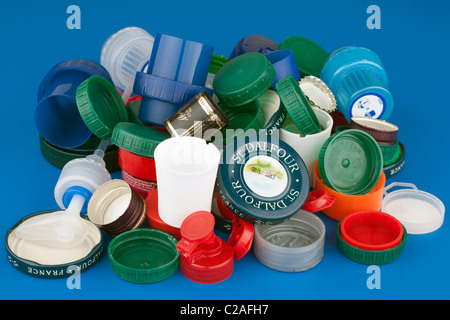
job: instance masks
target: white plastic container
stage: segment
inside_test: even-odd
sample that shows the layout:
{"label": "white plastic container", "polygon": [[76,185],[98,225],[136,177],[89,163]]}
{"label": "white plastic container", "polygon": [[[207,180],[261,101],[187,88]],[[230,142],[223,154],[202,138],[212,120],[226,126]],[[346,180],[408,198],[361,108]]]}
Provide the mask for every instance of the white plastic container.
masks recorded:
{"label": "white plastic container", "polygon": [[326,140],[330,137],[333,124],[333,119],[328,113],[318,108],[313,108],[319,122],[323,129],[321,132],[311,135],[303,136],[286,127],[280,129],[279,134],[279,138],[289,144],[301,157],[307,167],[311,184],[313,183],[314,171],[314,165],[319,155],[322,146]]}
{"label": "white plastic container", "polygon": [[[444,222],[445,209],[444,205],[440,199],[429,193],[419,190],[415,185],[410,183],[394,182],[384,188],[384,196],[381,207],[381,211],[391,215],[398,219],[404,226],[409,234],[423,234],[432,232],[440,228]],[[388,193],[388,191],[396,187],[401,187],[401,189],[395,190]]]}
{"label": "white plastic container", "polygon": [[150,57],[153,46],[154,37],[143,29],[136,27],[128,27],[118,31],[110,36],[104,43],[102,47],[100,62],[109,72],[114,83],[119,89],[123,90],[122,96],[124,101],[128,101],[132,91],[136,72],[141,70]]}
{"label": "white plastic container", "polygon": [[165,223],[174,227],[180,228],[182,223],[187,216],[197,211],[211,211],[212,203],[212,199],[220,157],[220,153],[215,145],[206,143],[206,141],[197,137],[186,136],[184,137],[173,137],[165,140],[156,147],[154,154],[156,168],[158,197],[158,202],[159,216]]}

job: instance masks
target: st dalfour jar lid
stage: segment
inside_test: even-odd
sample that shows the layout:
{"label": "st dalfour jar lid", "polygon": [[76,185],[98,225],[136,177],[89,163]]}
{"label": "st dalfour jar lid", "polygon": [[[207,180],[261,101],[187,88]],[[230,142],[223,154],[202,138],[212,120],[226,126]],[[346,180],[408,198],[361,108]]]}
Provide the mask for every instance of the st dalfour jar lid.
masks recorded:
{"label": "st dalfour jar lid", "polygon": [[287,220],[279,224],[273,225],[269,225],[255,224],[255,230],[253,250],[255,255],[260,262],[272,269],[284,272],[300,272],[312,268],[320,262],[324,254],[325,226],[321,219],[307,211],[301,210]]}
{"label": "st dalfour jar lid", "polygon": [[297,212],[303,205],[307,199],[310,185],[309,175],[305,163],[292,147],[275,137],[264,135],[248,135],[237,139],[226,147],[223,153],[223,160],[219,167],[217,191],[221,194],[222,200],[233,213],[244,220],[251,223],[276,224],[285,220]]}
{"label": "st dalfour jar lid", "polygon": [[60,248],[44,246],[24,240],[19,237],[15,234],[15,229],[23,222],[38,216],[54,212],[56,210],[49,210],[31,214],[23,218],[7,231],[5,239],[5,245],[9,262],[18,270],[23,273],[33,277],[51,279],[68,277],[73,274],[76,266],[82,272],[89,269],[99,261],[103,254],[103,236],[98,227],[88,220],[86,216],[82,216],[85,220],[88,227],[88,235],[82,244],[73,248]]}
{"label": "st dalfour jar lid", "polygon": [[[445,207],[441,200],[429,193],[418,189],[414,184],[408,183],[394,182],[384,188],[384,197],[382,201],[381,211],[391,215],[398,219],[404,226],[409,234],[423,234],[432,232],[440,228],[443,224],[445,212]],[[395,190],[388,193],[388,190],[396,187],[402,187],[402,189]]]}

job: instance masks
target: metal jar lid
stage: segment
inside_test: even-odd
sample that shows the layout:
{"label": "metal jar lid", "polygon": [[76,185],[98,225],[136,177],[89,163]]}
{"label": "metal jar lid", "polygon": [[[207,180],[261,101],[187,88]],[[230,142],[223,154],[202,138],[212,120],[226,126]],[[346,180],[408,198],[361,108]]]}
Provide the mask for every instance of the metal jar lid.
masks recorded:
{"label": "metal jar lid", "polygon": [[117,179],[113,179],[101,185],[93,194],[88,205],[88,217],[93,223],[107,232],[111,236],[115,236],[125,231],[137,228],[144,222],[146,206],[144,199],[135,191],[131,188],[127,182]]}
{"label": "metal jar lid", "polygon": [[87,270],[96,264],[103,255],[103,237],[102,233],[97,226],[89,221],[86,216],[82,216],[86,221],[88,228],[88,235],[82,244],[74,248],[60,248],[44,246],[21,239],[16,235],[14,231],[20,224],[29,219],[42,215],[54,212],[56,210],[49,210],[31,214],[22,218],[12,227],[7,231],[5,239],[5,245],[8,259],[12,266],[21,272],[33,277],[51,279],[68,277],[74,273],[74,266],[79,268],[80,272]]}
{"label": "metal jar lid", "polygon": [[301,158],[294,149],[284,142],[272,136],[262,135],[250,135],[239,138],[224,149],[223,160],[219,167],[217,190],[221,196],[223,201],[232,212],[242,219],[252,223],[257,222],[271,224],[279,223],[296,213],[304,204],[308,195],[310,184],[309,175],[305,164]]}

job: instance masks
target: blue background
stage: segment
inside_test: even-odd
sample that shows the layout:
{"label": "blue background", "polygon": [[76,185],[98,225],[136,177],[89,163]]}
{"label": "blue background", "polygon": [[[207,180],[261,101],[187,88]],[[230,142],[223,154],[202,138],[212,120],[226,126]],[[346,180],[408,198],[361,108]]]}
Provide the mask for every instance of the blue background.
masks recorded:
{"label": "blue background", "polygon": [[[34,117],[38,84],[49,69],[59,61],[76,58],[100,59],[101,46],[109,35],[127,26],[139,26],[154,35],[158,32],[212,45],[217,53],[227,57],[239,39],[252,34],[262,34],[278,42],[292,35],[304,36],[318,43],[329,52],[347,45],[367,47],[378,53],[388,74],[390,88],[395,100],[394,112],[389,120],[400,127],[399,138],[406,148],[406,162],[403,170],[386,182],[409,182],[441,199],[445,204],[449,203],[448,137],[449,75],[448,55],[450,51],[449,29],[450,2],[446,1],[299,1],[198,1],[96,1],[65,0],[55,2],[3,1],[0,13],[1,57],[0,77],[2,92],[0,111],[1,166],[1,214],[0,233],[4,235],[19,219],[34,212],[57,208],[52,192],[61,171],[42,158]],[[450,237],[448,218],[439,230],[425,235],[409,235],[402,257],[390,264],[381,266],[381,289],[368,290],[366,283],[368,276],[367,267],[348,260],[337,249],[335,237],[336,222],[319,213],[327,228],[324,257],[316,267],[302,273],[285,273],[272,270],[261,264],[251,252],[235,263],[234,274],[224,282],[210,285],[194,283],[183,276],[179,270],[171,277],[159,283],[142,285],[125,282],[112,273],[106,255],[91,269],[81,274],[81,290],[68,290],[65,279],[54,280],[32,278],[14,269],[5,257],[0,260],[0,299],[287,299],[448,299],[450,282],[448,268],[450,261],[448,245]],[[369,30],[366,26],[367,6],[377,4],[381,10],[381,30]],[[68,30],[66,8],[73,3],[81,8],[81,30]]]}

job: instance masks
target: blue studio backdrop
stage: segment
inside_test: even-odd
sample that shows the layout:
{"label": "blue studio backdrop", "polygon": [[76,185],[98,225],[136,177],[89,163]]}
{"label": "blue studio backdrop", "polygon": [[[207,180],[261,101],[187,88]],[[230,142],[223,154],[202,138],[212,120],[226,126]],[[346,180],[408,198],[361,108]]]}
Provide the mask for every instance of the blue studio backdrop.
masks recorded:
{"label": "blue studio backdrop", "polygon": [[[406,148],[406,161],[402,170],[388,179],[387,184],[395,181],[412,183],[420,189],[436,196],[447,206],[450,201],[448,187],[450,176],[448,166],[448,109],[450,33],[449,21],[450,2],[442,0],[420,1],[330,1],[239,1],[231,0],[223,2],[201,0],[145,1],[89,1],[81,0],[45,1],[19,1],[3,2],[0,10],[2,102],[0,108],[1,158],[1,234],[6,235],[7,230],[23,217],[38,211],[57,209],[53,191],[61,171],[46,161],[40,152],[39,135],[34,122],[38,85],[49,69],[62,60],[85,58],[100,62],[101,47],[108,36],[125,27],[138,26],[153,34],[162,33],[214,46],[214,53],[228,57],[237,42],[248,35],[262,34],[279,43],[288,36],[297,35],[311,39],[329,52],[345,46],[359,46],[369,48],[378,54],[383,63],[389,79],[389,87],[396,103],[389,121],[400,127],[398,137]],[[29,276],[16,270],[8,260],[3,242],[3,257],[0,261],[0,298],[5,299],[249,299],[278,299],[289,300],[314,299],[448,299],[450,282],[448,267],[450,263],[449,251],[450,227],[447,218],[439,229],[427,234],[409,236],[403,253],[396,261],[378,268],[378,287],[371,286],[373,269],[348,259],[337,249],[336,236],[337,222],[318,212],[326,227],[324,256],[318,265],[304,272],[286,273],[270,269],[259,262],[251,251],[234,265],[234,271],[230,278],[217,284],[201,284],[190,281],[178,270],[166,280],[151,284],[136,284],[123,281],[112,272],[106,253],[93,268],[80,274],[80,288],[71,288],[65,279],[41,279]],[[80,9],[79,28],[70,28],[72,11],[67,9],[74,4]],[[381,11],[374,29],[371,5],[376,5]],[[120,172],[114,172],[113,177],[120,178]]]}

